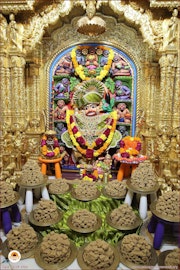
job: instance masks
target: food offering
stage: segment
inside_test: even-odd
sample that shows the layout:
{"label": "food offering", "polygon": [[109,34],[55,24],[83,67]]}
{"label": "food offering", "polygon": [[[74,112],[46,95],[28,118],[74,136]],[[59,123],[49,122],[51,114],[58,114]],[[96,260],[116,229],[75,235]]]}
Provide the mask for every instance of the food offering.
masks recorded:
{"label": "food offering", "polygon": [[138,269],[138,267],[142,269],[144,265],[144,267],[152,266],[156,265],[157,261],[157,256],[156,252],[151,245],[146,239],[145,237],[132,233],[134,234],[129,234],[125,236],[119,244],[120,254],[120,262],[131,269]]}
{"label": "food offering", "polygon": [[41,173],[40,168],[37,162],[33,160],[29,159],[24,165],[22,168],[22,174],[19,182],[18,183],[20,186],[25,188],[30,187],[35,188],[40,187],[44,185],[46,185],[47,180],[47,176],[45,176]]}
{"label": "food offering", "polygon": [[82,182],[72,189],[71,193],[72,197],[78,200],[83,201],[88,201],[92,200],[97,199],[100,195],[101,194],[97,187],[97,185],[93,182],[86,181],[82,181]]}
{"label": "food offering", "polygon": [[71,187],[64,179],[55,179],[57,180],[53,180],[53,182],[51,182],[48,186],[48,190],[49,194],[64,194],[70,191]]}
{"label": "food offering", "polygon": [[92,270],[96,269],[101,270],[106,270],[104,269],[112,270],[116,270],[119,264],[120,260],[118,250],[117,248],[111,245],[105,241],[100,239],[91,242],[81,247],[78,253],[77,259],[78,263],[81,268],[81,269]]}
{"label": "food offering", "polygon": [[171,191],[165,192],[160,196],[159,196],[158,200],[154,202],[150,205],[150,209],[154,215],[162,219],[163,220],[171,222],[180,222],[180,210],[179,206],[180,202],[180,192],[176,190],[177,191]]}
{"label": "food offering", "polygon": [[73,230],[77,232],[84,233],[88,233],[93,232],[97,230],[101,227],[102,222],[100,217],[97,215],[91,212],[86,209],[81,209],[77,211],[70,216],[69,217],[67,221],[67,225]]}
{"label": "food offering", "polygon": [[13,189],[12,185],[4,181],[1,181],[0,184],[0,208],[5,208],[10,206],[16,203],[17,203],[18,199],[19,199],[19,194],[13,190]]}
{"label": "food offering", "polygon": [[161,268],[162,270],[164,265],[164,269],[168,269],[169,266],[169,269],[179,269],[180,267],[180,260],[179,262],[180,255],[180,248],[175,248],[172,250],[167,250],[163,252],[161,252],[158,258],[158,264]]}
{"label": "food offering", "polygon": [[30,213],[29,218],[30,223],[36,226],[49,226],[54,224],[60,221],[61,220],[63,215],[62,214],[57,207],[56,203],[51,200],[49,200],[41,199],[38,203],[35,209]]}
{"label": "food offering", "polygon": [[112,210],[111,212],[106,215],[106,220],[109,225],[117,229],[122,230],[131,230],[135,229],[141,225],[142,221],[139,216],[135,213],[132,207],[127,204],[122,204],[117,208]]}
{"label": "food offering", "polygon": [[36,250],[35,257],[36,262],[41,268],[46,269],[56,270],[63,269],[69,266],[74,260],[77,256],[77,249],[74,243],[69,239],[67,235],[62,233],[60,234],[52,231],[44,237],[42,241]]}
{"label": "food offering", "polygon": [[157,177],[153,169],[151,162],[148,160],[147,160],[142,163],[139,164],[139,165],[133,172],[130,179],[127,180],[127,187],[134,192],[139,193],[150,194],[156,192],[159,188]]}
{"label": "food offering", "polygon": [[16,227],[15,227],[11,230],[10,230],[6,236],[7,238],[5,242],[3,242],[2,247],[2,251],[3,255],[7,258],[9,253],[11,250],[15,250],[19,251],[21,255],[21,259],[25,259],[33,255],[36,247],[39,241],[39,238],[37,234],[33,228],[29,225],[25,223],[22,223],[20,226]]}
{"label": "food offering", "polygon": [[114,180],[109,182],[103,187],[102,191],[103,195],[104,195],[111,198],[116,199],[123,199],[125,196],[127,192],[126,181],[122,181]]}

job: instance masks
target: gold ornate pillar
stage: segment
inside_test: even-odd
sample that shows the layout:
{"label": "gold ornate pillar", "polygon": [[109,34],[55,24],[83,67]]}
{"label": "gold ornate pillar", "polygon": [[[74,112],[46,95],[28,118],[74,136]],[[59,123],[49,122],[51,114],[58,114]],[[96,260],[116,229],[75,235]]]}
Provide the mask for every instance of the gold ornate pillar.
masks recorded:
{"label": "gold ornate pillar", "polygon": [[10,90],[11,96],[11,108],[12,122],[14,123],[18,121],[18,123],[25,124],[27,121],[27,112],[26,108],[27,100],[25,88],[24,69],[25,71],[25,60],[23,56],[23,55],[14,54],[10,54],[11,67],[10,68],[10,74],[11,78],[10,79],[10,84],[11,92]]}

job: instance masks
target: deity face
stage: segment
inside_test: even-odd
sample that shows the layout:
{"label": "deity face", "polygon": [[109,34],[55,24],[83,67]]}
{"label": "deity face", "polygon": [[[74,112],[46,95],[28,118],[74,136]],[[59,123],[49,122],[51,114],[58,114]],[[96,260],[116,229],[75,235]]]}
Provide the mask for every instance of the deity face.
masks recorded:
{"label": "deity face", "polygon": [[123,112],[126,108],[126,104],[124,103],[120,103],[117,105],[117,109]]}
{"label": "deity face", "polygon": [[65,105],[65,104],[64,100],[58,100],[57,104],[59,108],[63,108]]}
{"label": "deity face", "polygon": [[97,115],[99,106],[97,104],[91,103],[92,104],[87,104],[84,108],[86,116],[93,116]]}

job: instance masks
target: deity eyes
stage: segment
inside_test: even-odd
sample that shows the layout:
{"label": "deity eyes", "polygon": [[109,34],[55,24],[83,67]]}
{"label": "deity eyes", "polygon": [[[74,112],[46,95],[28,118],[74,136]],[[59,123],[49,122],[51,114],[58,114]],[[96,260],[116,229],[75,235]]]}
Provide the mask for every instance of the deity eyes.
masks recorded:
{"label": "deity eyes", "polygon": [[97,106],[96,104],[89,104],[87,105],[86,105],[84,109],[86,110],[90,109],[94,109],[98,107]]}

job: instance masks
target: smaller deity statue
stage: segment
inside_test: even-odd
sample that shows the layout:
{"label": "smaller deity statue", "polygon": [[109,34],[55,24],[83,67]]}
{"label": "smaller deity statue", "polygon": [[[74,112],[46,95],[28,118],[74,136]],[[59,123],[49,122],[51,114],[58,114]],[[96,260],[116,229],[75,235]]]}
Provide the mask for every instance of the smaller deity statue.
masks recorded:
{"label": "smaller deity statue", "polygon": [[73,69],[71,57],[68,53],[67,55],[64,56],[58,64],[58,65],[55,71],[55,75],[62,75],[62,74],[66,75],[70,75],[73,71]]}
{"label": "smaller deity statue", "polygon": [[89,70],[93,70],[97,68],[99,65],[98,61],[98,57],[96,53],[96,51],[94,47],[90,47],[92,48],[89,48],[89,52],[86,58],[86,62],[85,65]]}
{"label": "smaller deity statue", "polygon": [[47,131],[46,131],[41,140],[41,153],[44,159],[45,158],[56,158],[60,157],[60,148],[58,140],[56,136],[56,132],[53,130],[49,130]]}
{"label": "smaller deity statue", "polygon": [[130,123],[131,123],[131,114],[125,103],[119,103],[116,108],[117,108],[118,120],[119,122]]}
{"label": "smaller deity statue", "polygon": [[68,105],[66,105],[64,100],[58,100],[57,102],[57,106],[54,111],[54,118],[60,120],[65,120],[66,115],[66,111],[68,107],[66,106]]}
{"label": "smaller deity statue", "polygon": [[83,65],[84,67],[85,63],[85,58],[82,53],[80,49],[77,49],[76,52],[76,58],[79,65]]}
{"label": "smaller deity statue", "polygon": [[115,54],[114,57],[111,70],[112,76],[131,76],[131,71],[130,67],[127,62],[122,59],[118,54]]}
{"label": "smaller deity statue", "polygon": [[123,85],[122,81],[118,80],[115,83],[115,90],[116,98],[114,99],[119,100],[130,100],[131,98],[131,90],[125,85]]}
{"label": "smaller deity statue", "polygon": [[105,183],[106,182],[111,178],[112,178],[111,171],[112,162],[112,158],[111,155],[107,154],[106,153],[105,157],[99,157],[95,163],[95,168],[97,171],[97,178],[101,180],[102,181],[103,179]]}
{"label": "smaller deity statue", "polygon": [[58,140],[61,140],[61,136],[63,133],[64,132],[67,130],[64,123],[62,122],[58,122],[55,128],[57,135]]}
{"label": "smaller deity statue", "polygon": [[61,81],[56,84],[54,90],[56,99],[57,98],[69,98],[70,87],[70,83],[69,79],[65,78],[64,77]]}
{"label": "smaller deity statue", "polygon": [[122,134],[122,138],[123,138],[129,135],[127,130],[126,126],[118,126],[117,131],[118,129],[121,134]]}
{"label": "smaller deity statue", "polygon": [[100,63],[101,68],[102,67],[107,64],[109,53],[109,51],[108,50],[104,50],[103,52],[103,56],[101,58]]}

